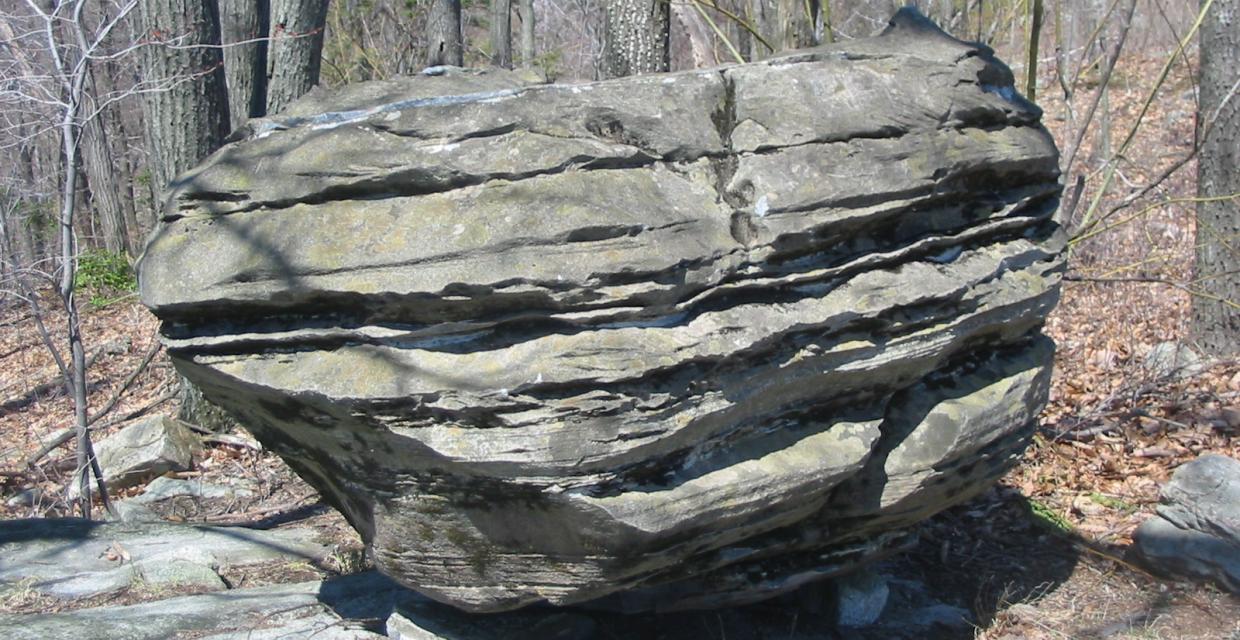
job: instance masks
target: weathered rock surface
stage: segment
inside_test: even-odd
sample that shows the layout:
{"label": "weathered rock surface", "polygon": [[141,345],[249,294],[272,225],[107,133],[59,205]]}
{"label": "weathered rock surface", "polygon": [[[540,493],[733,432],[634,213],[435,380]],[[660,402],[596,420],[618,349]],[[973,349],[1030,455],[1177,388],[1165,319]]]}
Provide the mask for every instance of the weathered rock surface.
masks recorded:
{"label": "weathered rock surface", "polygon": [[161,640],[187,637],[217,640],[265,640],[299,638],[338,640],[377,640],[384,637],[363,628],[361,619],[385,619],[397,605],[409,599],[411,593],[379,575],[372,572],[328,581],[269,586],[170,598],[136,605],[104,607],[57,613],[0,616],[0,636],[8,640],[39,640],[86,637],[99,640]]}
{"label": "weathered rock surface", "polygon": [[1023,449],[1046,396],[1053,346],[1039,331],[1057,296],[1062,267],[1057,153],[1035,107],[1015,93],[1011,73],[988,49],[954,40],[905,10],[882,37],[794,53],[760,63],[579,85],[532,85],[511,73],[452,70],[440,76],[371,83],[310,95],[278,118],[261,120],[174,185],[139,270],[143,299],[163,321],[163,337],[178,368],[332,501],[361,533],[381,570],[432,598],[478,612],[581,602],[626,610],[702,607],[759,600],[850,569],[909,544],[906,527],[987,487]]}
{"label": "weathered rock surface", "polygon": [[330,553],[325,546],[315,541],[316,532],[300,529],[261,531],[230,527],[195,526],[148,523],[140,524],[100,523],[74,519],[31,519],[0,522],[0,584],[17,585],[67,600],[121,591],[140,581],[146,585],[187,586],[223,590],[226,586],[217,573],[217,569],[283,561],[320,562]]}
{"label": "weathered rock surface", "polygon": [[1143,523],[1134,534],[1135,550],[1153,566],[1168,573],[1214,582],[1233,593],[1240,594],[1240,461],[1219,454],[1206,454],[1178,468],[1162,492],[1157,514]]}

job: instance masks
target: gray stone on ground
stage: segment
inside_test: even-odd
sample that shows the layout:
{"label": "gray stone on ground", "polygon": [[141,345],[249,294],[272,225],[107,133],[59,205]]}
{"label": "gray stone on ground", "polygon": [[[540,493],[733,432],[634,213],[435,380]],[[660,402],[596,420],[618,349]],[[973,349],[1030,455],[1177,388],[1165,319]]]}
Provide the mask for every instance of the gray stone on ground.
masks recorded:
{"label": "gray stone on ground", "polygon": [[983,45],[956,40],[906,8],[881,36],[781,54],[760,62],[575,85],[539,84],[504,70],[462,70],[314,91],[282,113],[254,121],[170,188],[139,268],[143,300],[162,321],[161,337],[176,368],[312,485],[357,528],[381,571],[439,601],[480,613],[611,600],[620,610],[706,608],[760,601],[845,572],[901,549],[915,524],[984,490],[1016,462],[1031,438],[1048,392],[1054,345],[1041,331],[1065,270],[1058,153],[1037,106],[1018,95],[1011,70]]}
{"label": "gray stone on ground", "polygon": [[277,562],[323,562],[330,551],[316,540],[318,533],[310,529],[253,530],[236,527],[219,527],[156,523],[102,523],[73,519],[31,519],[0,522],[0,584],[19,584],[58,598],[73,599],[120,591],[141,582],[223,589],[224,585],[217,575],[221,568]]}
{"label": "gray stone on ground", "polygon": [[172,598],[128,606],[101,607],[50,614],[0,615],[0,638],[7,640],[46,640],[52,638],[88,638],[92,640],[162,640],[181,637],[209,637],[218,640],[261,640],[313,638],[317,640],[376,640],[383,637],[362,627],[364,623],[384,620],[398,604],[417,596],[374,571],[328,581],[259,587]]}
{"label": "gray stone on ground", "polygon": [[839,626],[853,628],[870,626],[878,621],[887,604],[890,591],[886,579],[878,573],[867,569],[863,569],[833,580],[835,601],[834,605],[835,621]]}
{"label": "gray stone on ground", "polygon": [[181,423],[168,417],[160,415],[147,418],[126,426],[119,431],[93,444],[104,477],[110,489],[120,489],[134,486],[145,480],[172,471],[187,470],[191,468],[193,453],[202,446],[197,436]]}
{"label": "gray stone on ground", "polygon": [[1190,346],[1178,341],[1167,341],[1156,344],[1145,356],[1144,367],[1157,377],[1187,378],[1202,373],[1206,368],[1198,354]]}
{"label": "gray stone on ground", "polygon": [[1212,582],[1236,594],[1240,594],[1240,461],[1218,454],[1205,454],[1177,469],[1163,490],[1156,515],[1145,521],[1134,534],[1135,549],[1152,567],[1165,573]]}

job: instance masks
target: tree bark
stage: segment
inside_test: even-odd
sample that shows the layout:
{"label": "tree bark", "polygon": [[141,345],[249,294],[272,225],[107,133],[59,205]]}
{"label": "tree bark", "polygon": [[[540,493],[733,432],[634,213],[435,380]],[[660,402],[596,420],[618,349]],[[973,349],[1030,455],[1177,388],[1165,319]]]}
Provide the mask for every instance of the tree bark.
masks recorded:
{"label": "tree bark", "polygon": [[[220,146],[229,130],[227,89],[221,50],[216,46],[182,47],[151,46],[145,48],[145,69],[153,80],[181,79],[162,90],[145,92],[144,99],[149,152],[152,158],[151,171],[157,193],[161,193],[178,175],[192,167]],[[214,2],[199,2],[195,0],[140,0],[143,30],[151,38],[163,33],[175,37],[183,35],[188,44],[213,45],[220,41]],[[186,378],[180,377],[182,400],[181,415],[200,419],[203,414],[221,415],[221,410],[203,401],[200,394]]]}
{"label": "tree bark", "polygon": [[[99,113],[85,120],[81,136],[83,163],[94,209],[98,213],[102,227],[104,246],[109,252],[133,254],[124,208],[120,181],[116,175],[115,153],[108,141],[104,124],[104,113]],[[93,78],[88,79],[90,95],[98,95]]]}
{"label": "tree bark", "polygon": [[603,75],[608,78],[667,71],[669,67],[669,3],[663,0],[608,0],[606,11]]}
{"label": "tree bark", "polygon": [[1200,294],[1193,296],[1192,333],[1199,347],[1211,355],[1230,356],[1240,352],[1240,199],[1235,197],[1240,191],[1240,99],[1234,92],[1240,76],[1240,0],[1215,0],[1201,30],[1200,91],[1199,124],[1207,126],[1198,161],[1198,182],[1196,280]]}
{"label": "tree bark", "polygon": [[230,127],[235,130],[251,118],[265,115],[267,103],[267,35],[269,31],[269,0],[219,0],[221,38],[230,110]]}
{"label": "tree bark", "polygon": [[427,21],[427,39],[428,43],[427,60],[428,66],[448,65],[463,66],[463,52],[461,10],[460,0],[432,0]]}
{"label": "tree bark", "polygon": [[221,50],[217,47],[219,36],[215,3],[192,0],[141,0],[140,5],[142,29],[146,37],[156,41],[166,41],[183,37],[175,46],[148,46],[143,48],[143,69],[149,82],[160,83],[159,89],[144,92],[145,123],[153,177],[157,191],[162,191],[175,177],[193,166],[221,145],[228,131],[228,105]]}
{"label": "tree bark", "polygon": [[329,0],[271,0],[270,33],[266,114],[276,114],[294,100],[303,95],[319,82],[324,31]]}
{"label": "tree bark", "polygon": [[491,21],[490,30],[492,50],[491,62],[495,66],[512,69],[511,7],[511,0],[491,0]]}
{"label": "tree bark", "polygon": [[518,8],[521,20],[521,49],[522,67],[529,68],[533,66],[535,55],[535,20],[533,0],[518,0]]}

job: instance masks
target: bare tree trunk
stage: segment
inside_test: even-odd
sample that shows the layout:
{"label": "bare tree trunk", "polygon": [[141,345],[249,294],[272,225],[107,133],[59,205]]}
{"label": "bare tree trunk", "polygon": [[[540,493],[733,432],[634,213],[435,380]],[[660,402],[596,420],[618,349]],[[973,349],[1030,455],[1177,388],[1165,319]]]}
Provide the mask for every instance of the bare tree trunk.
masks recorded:
{"label": "bare tree trunk", "polygon": [[220,146],[228,131],[228,104],[221,50],[214,46],[184,46],[218,44],[219,36],[215,3],[192,0],[141,0],[140,5],[143,33],[158,40],[161,34],[185,38],[175,46],[144,46],[143,68],[149,81],[167,83],[166,87],[143,93],[149,152],[152,158],[151,168],[156,190],[160,192],[178,176]]}
{"label": "bare tree trunk", "polygon": [[303,95],[316,85],[319,81],[324,31],[329,0],[271,0],[270,35],[266,114],[276,114],[294,100]]}
{"label": "bare tree trunk", "polygon": [[123,208],[121,188],[115,172],[114,153],[107,138],[102,114],[86,119],[82,133],[83,164],[90,187],[94,209],[98,212],[103,229],[104,246],[109,252],[133,254]]}
{"label": "bare tree trunk", "polygon": [[785,50],[789,50],[815,46],[819,43],[820,24],[822,19],[820,0],[779,0],[779,14],[781,26],[781,47]]}
{"label": "bare tree trunk", "polygon": [[250,118],[265,115],[267,104],[267,35],[269,31],[269,0],[219,0],[221,40],[223,45],[223,55],[230,110],[230,127],[235,130]]}
{"label": "bare tree trunk", "polygon": [[463,66],[463,51],[461,9],[460,0],[432,0],[427,20],[427,66],[449,65]]}
{"label": "bare tree trunk", "polygon": [[667,71],[669,67],[669,4],[662,0],[609,0],[606,7],[606,16],[603,75],[610,78]]}
{"label": "bare tree trunk", "polygon": [[491,0],[491,23],[490,28],[492,52],[491,60],[493,65],[505,68],[512,68],[511,8],[511,0]]}
{"label": "bare tree trunk", "polygon": [[532,67],[535,56],[535,20],[533,0],[518,0],[518,8],[521,20],[521,50],[522,66],[526,68]]}
{"label": "bare tree trunk", "polygon": [[[749,15],[754,31],[764,40],[772,46],[780,46],[780,38],[776,37],[777,11],[776,0],[749,0]],[[761,60],[772,55],[773,51],[762,43],[759,38],[753,38],[751,57],[751,61]]]}
{"label": "bare tree trunk", "polygon": [[1240,11],[1240,0],[1215,0],[1200,32],[1200,110],[1197,121],[1208,128],[1199,155],[1198,180],[1196,280],[1201,295],[1193,296],[1192,333],[1199,346],[1212,355],[1229,356],[1240,352],[1240,199],[1235,195],[1240,193],[1240,97],[1236,93],[1240,77],[1240,31],[1236,24]]}
{"label": "bare tree trunk", "polygon": [[[145,47],[146,69],[154,78],[182,80],[170,84],[167,90],[145,92],[146,124],[156,193],[161,193],[178,175],[192,167],[221,145],[228,131],[228,99],[221,52],[218,47],[153,47]],[[165,33],[183,34],[190,43],[210,45],[217,43],[219,35],[212,2],[199,2],[195,0],[142,0],[140,4],[144,28],[149,34],[160,25]],[[205,402],[189,381],[181,377],[181,415],[202,423],[205,415],[225,419],[222,410]]]}

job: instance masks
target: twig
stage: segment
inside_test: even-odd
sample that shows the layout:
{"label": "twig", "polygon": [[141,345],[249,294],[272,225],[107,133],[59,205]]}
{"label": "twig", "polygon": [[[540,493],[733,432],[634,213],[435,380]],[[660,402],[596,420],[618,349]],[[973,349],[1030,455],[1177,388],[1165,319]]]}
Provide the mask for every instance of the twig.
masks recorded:
{"label": "twig", "polygon": [[[175,391],[161,396],[148,403],[98,427],[91,427],[91,431],[98,431],[141,415],[160,404],[176,397]],[[41,449],[26,460],[26,467],[35,466],[45,456],[57,448],[73,439],[75,435],[74,429],[67,429],[44,445]]]}
{"label": "twig", "polygon": [[318,495],[316,491],[312,490],[283,503],[231,516],[221,516],[204,519],[204,522],[212,524],[234,524],[252,521],[276,513],[300,507],[307,499]]}
{"label": "twig", "polygon": [[[43,396],[50,393],[59,387],[63,390],[65,382],[63,378],[44,381],[22,396],[6,401],[0,405],[0,416],[25,407],[37,401]],[[85,366],[89,369],[103,352],[104,347],[99,347],[87,358]]]}
{"label": "twig", "polygon": [[146,368],[158,353],[162,346],[158,339],[153,339],[151,346],[138,366],[125,380],[102,409],[86,420],[88,425],[92,424],[115,408],[125,393]]}

